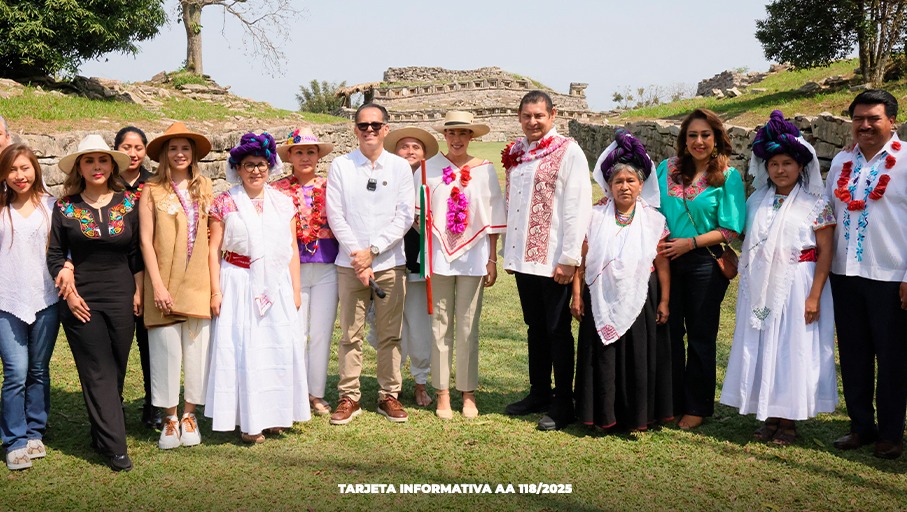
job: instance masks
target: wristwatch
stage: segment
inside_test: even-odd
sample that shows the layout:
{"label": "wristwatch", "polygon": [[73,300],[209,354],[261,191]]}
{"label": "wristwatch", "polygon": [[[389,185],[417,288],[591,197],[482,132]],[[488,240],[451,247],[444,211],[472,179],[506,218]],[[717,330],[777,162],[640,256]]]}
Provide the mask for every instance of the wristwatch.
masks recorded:
{"label": "wristwatch", "polygon": [[370,248],[370,252],[373,257],[374,257],[378,256],[380,251],[376,245],[371,245]]}

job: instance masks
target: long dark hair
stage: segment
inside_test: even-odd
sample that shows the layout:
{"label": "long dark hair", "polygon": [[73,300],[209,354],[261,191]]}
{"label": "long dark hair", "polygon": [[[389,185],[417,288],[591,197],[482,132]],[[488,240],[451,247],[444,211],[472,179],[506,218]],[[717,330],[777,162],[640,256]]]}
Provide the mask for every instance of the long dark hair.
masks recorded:
{"label": "long dark hair", "polygon": [[[36,205],[40,205],[40,198],[48,193],[44,183],[41,167],[35,154],[26,144],[16,143],[9,146],[0,153],[0,200],[0,213],[4,210],[9,220],[9,224],[12,229],[11,204],[18,199],[18,193],[5,183],[8,178],[14,163],[20,156],[24,156],[28,159],[34,170],[35,179],[29,191],[31,201]],[[46,218],[47,214],[43,208],[39,208]]]}
{"label": "long dark hair", "polygon": [[724,172],[729,166],[729,156],[731,152],[731,146],[730,139],[721,119],[710,109],[698,108],[688,115],[684,120],[681,125],[677,141],[677,160],[676,167],[679,175],[673,179],[678,183],[682,183],[686,186],[690,185],[696,174],[696,168],[692,158],[687,149],[687,133],[691,122],[696,119],[703,120],[709,125],[713,132],[716,156],[712,157],[707,165],[706,178],[708,185],[715,187],[722,187],[725,181]]}

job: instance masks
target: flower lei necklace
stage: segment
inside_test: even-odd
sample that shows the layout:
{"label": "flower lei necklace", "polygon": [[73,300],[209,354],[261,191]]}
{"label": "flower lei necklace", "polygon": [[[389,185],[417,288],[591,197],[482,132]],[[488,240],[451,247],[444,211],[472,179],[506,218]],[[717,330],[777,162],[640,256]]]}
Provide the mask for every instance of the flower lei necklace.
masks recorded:
{"label": "flower lei necklace", "polygon": [[[447,201],[448,206],[446,227],[449,232],[456,234],[460,234],[464,232],[467,226],[469,199],[458,187],[454,186],[451,190],[450,195]],[[464,190],[471,180],[470,169],[469,165],[464,165],[460,170],[460,174],[459,181]],[[448,186],[457,179],[451,166],[448,166],[443,169],[442,181]]]}
{"label": "flower lei necklace", "polygon": [[555,151],[568,141],[568,138],[553,135],[540,140],[536,148],[529,150],[527,154],[524,144],[523,139],[512,142],[502,151],[502,163],[505,169],[509,169],[517,165],[545,157]]}
{"label": "flower lei necklace", "polygon": [[[299,189],[293,196],[293,201],[299,216],[297,224],[297,239],[303,243],[305,248],[310,254],[314,254],[318,249],[318,242],[320,233],[326,222],[324,213],[326,210],[324,180],[317,177],[311,187],[302,186],[296,177],[292,175],[291,179],[294,184],[299,184]],[[307,198],[311,199],[311,206],[307,213],[303,210],[308,203]],[[314,242],[313,247],[308,246]]]}
{"label": "flower lei necklace", "polygon": [[[834,194],[846,207],[846,212],[843,220],[844,234],[845,241],[849,243],[851,221],[850,212],[860,212],[857,222],[855,256],[858,261],[862,261],[863,253],[863,242],[865,238],[865,230],[868,225],[868,219],[869,211],[866,207],[869,200],[877,201],[883,197],[887,189],[891,177],[887,174],[878,175],[882,172],[878,167],[881,160],[871,167],[868,175],[865,179],[865,186],[864,197],[860,200],[854,199],[859,178],[859,173],[863,166],[863,157],[861,153],[856,156],[857,163],[856,176],[852,178],[854,171],[853,161],[845,162],[837,182]],[[886,169],[892,169],[898,160],[892,155],[887,153],[884,159]],[[897,140],[890,145],[892,150],[897,151],[901,150],[901,145]],[[875,186],[871,188],[873,182],[877,182]]]}

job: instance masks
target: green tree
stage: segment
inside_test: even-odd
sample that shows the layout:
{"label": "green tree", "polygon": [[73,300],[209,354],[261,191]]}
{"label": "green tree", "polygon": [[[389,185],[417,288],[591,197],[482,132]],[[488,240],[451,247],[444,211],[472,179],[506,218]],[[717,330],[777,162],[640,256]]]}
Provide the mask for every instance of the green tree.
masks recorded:
{"label": "green tree", "polygon": [[766,6],[768,17],[763,20],[757,20],[756,36],[762,45],[766,58],[780,62],[787,62],[802,68],[821,66],[847,56],[857,45],[861,71],[864,81],[876,84],[881,83],[894,46],[901,41],[907,19],[907,0],[776,0]]}
{"label": "green tree", "polygon": [[41,75],[74,74],[82,62],[110,52],[120,52],[134,55],[139,51],[135,43],[152,38],[167,20],[162,0],[5,0],[0,5],[0,76],[15,78]]}
{"label": "green tree", "polygon": [[337,96],[336,92],[340,89],[346,86],[346,82],[334,83],[330,83],[326,81],[318,82],[318,80],[312,79],[308,87],[302,84],[296,97],[300,111],[329,114],[336,114],[342,106],[343,98]]}

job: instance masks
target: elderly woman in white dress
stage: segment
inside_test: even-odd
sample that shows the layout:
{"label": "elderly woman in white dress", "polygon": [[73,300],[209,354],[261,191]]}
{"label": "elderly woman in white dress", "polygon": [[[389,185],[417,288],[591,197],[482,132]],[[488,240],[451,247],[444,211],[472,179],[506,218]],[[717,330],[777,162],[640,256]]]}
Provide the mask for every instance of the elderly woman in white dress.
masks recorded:
{"label": "elderly woman in white dress", "polygon": [[241,183],[216,197],[210,211],[210,239],[211,307],[215,320],[212,327],[211,351],[212,355],[205,415],[213,419],[212,428],[216,431],[232,431],[240,425],[242,440],[249,443],[264,442],[264,433],[280,433],[297,421],[309,421],[310,415],[303,343],[297,312],[301,304],[299,255],[296,234],[296,210],[290,199],[267,184],[269,174],[278,164],[275,140],[268,134],[247,133],[230,152],[227,177],[235,182],[238,174]]}
{"label": "elderly woman in white dress", "polygon": [[[453,351],[456,350],[456,389],[462,393],[463,402],[462,411],[464,418],[478,417],[475,394],[478,384],[479,320],[484,288],[494,285],[497,274],[495,252],[498,236],[506,227],[506,215],[502,191],[493,164],[469,155],[468,148],[471,140],[490,131],[487,125],[474,123],[472,113],[449,110],[442,125],[433,127],[444,135],[448,148],[447,154],[439,153],[426,162],[426,183],[430,191],[432,219],[431,232],[432,239],[431,276],[433,303],[432,327],[434,338],[431,360],[432,385],[437,391],[437,417],[449,420],[452,416],[449,391]],[[413,175],[418,189],[422,183],[420,172]]]}
{"label": "elderly woman in white dress", "polygon": [[739,263],[740,277],[734,338],[720,402],[740,409],[741,414],[754,414],[764,423],[755,433],[755,439],[787,446],[797,440],[795,421],[811,418],[822,412],[833,412],[837,403],[837,385],[834,360],[834,326],[832,296],[827,282],[832,258],[832,238],[835,219],[826,196],[814,148],[802,138],[798,129],[785,120],[781,111],[774,111],[768,123],[756,135],[750,169],[756,190],[747,202],[746,236]]}

